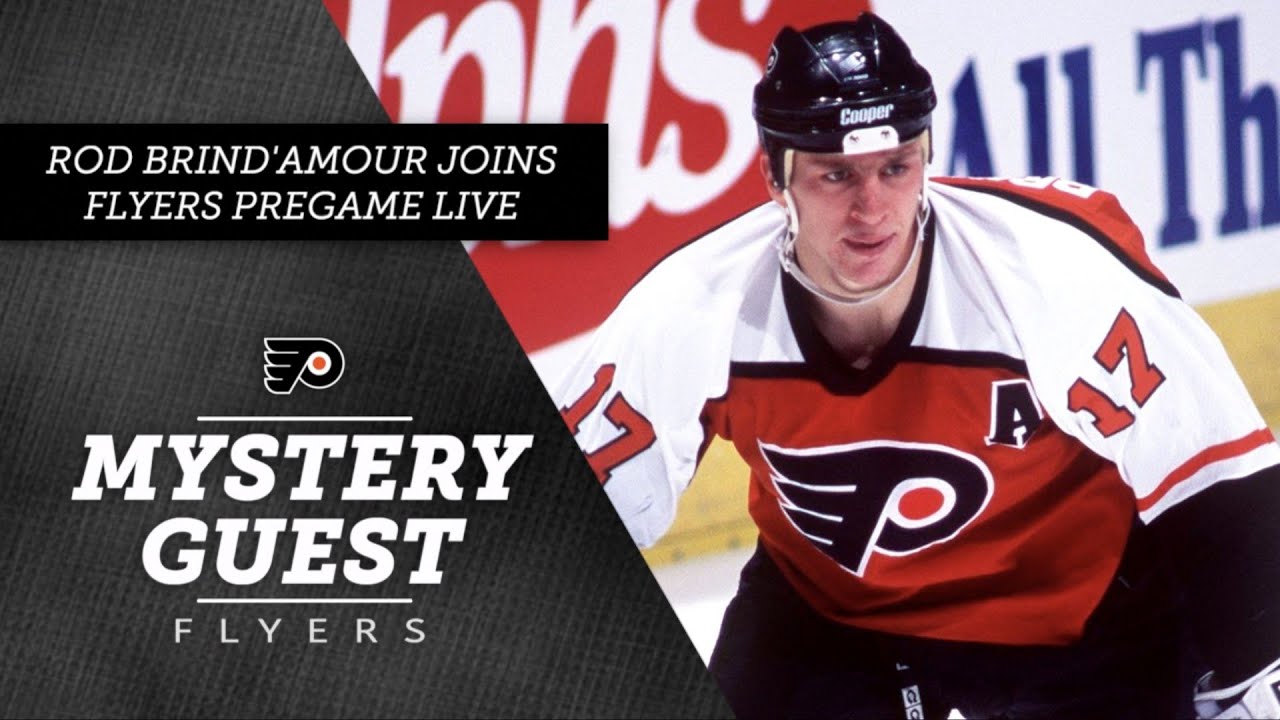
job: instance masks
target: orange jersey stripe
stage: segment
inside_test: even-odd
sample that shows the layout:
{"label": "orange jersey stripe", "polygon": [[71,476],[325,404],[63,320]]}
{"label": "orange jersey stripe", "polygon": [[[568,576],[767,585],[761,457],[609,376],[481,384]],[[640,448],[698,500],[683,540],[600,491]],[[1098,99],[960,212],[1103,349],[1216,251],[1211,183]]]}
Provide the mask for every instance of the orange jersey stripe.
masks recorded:
{"label": "orange jersey stripe", "polygon": [[1144,512],[1152,507],[1158,502],[1174,487],[1210,464],[1242,455],[1275,440],[1270,429],[1263,428],[1237,439],[1206,448],[1185,462],[1168,475],[1151,494],[1138,499],[1138,509]]}

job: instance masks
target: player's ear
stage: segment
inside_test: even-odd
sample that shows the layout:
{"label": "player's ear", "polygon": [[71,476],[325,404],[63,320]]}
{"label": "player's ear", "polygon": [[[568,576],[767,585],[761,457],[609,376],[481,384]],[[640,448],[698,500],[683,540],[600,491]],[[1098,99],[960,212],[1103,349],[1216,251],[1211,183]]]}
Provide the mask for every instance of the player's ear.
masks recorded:
{"label": "player's ear", "polygon": [[759,155],[759,167],[765,181],[767,191],[772,199],[784,207],[786,207],[786,199],[781,189],[774,179],[770,162],[768,156],[762,152]]}

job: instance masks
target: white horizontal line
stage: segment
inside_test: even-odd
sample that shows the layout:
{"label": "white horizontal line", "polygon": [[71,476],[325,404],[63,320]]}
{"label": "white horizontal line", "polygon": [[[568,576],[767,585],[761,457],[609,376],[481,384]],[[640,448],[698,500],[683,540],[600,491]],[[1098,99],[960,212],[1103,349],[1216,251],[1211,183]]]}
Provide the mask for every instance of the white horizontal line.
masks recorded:
{"label": "white horizontal line", "polygon": [[405,604],[412,603],[412,598],[254,598],[197,598],[197,604],[343,604]]}
{"label": "white horizontal line", "polygon": [[205,422],[265,421],[306,422],[310,421],[331,422],[343,422],[347,421],[366,422],[409,422],[413,420],[412,416],[198,416],[196,421]]}

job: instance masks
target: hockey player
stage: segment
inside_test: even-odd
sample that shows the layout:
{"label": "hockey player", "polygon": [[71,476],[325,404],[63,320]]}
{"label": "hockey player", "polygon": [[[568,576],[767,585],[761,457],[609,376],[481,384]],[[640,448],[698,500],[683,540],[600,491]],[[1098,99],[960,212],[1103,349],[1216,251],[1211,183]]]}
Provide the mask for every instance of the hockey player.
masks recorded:
{"label": "hockey player", "polygon": [[648,546],[665,532],[702,453],[715,434],[730,440],[750,468],[749,511],[759,529],[759,546],[726,613],[710,668],[741,717],[924,717],[959,709],[965,717],[1272,717],[1280,715],[1275,689],[1280,673],[1280,450],[1212,332],[1147,257],[1141,235],[1112,195],[1068,180],[928,178],[933,82],[892,27],[873,14],[776,36],[754,98],[770,201],[674,252],[644,277],[603,325],[561,393],[563,414],[636,542]]}

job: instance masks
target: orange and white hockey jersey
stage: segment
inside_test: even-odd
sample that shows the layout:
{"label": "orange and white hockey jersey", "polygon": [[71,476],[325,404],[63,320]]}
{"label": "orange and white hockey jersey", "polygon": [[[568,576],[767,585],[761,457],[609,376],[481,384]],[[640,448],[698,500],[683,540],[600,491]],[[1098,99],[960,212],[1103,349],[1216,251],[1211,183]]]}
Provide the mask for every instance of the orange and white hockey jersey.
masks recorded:
{"label": "orange and white hockey jersey", "polygon": [[558,394],[564,416],[637,544],[650,545],[667,530],[707,442],[716,434],[731,441],[751,469],[749,507],[765,548],[797,591],[820,613],[839,622],[875,630],[944,639],[1021,644],[1063,644],[1075,640],[1115,573],[1136,511],[1145,522],[1207,487],[1280,463],[1278,447],[1216,337],[1145,255],[1141,235],[1111,194],[1053,178],[1013,180],[936,178],[929,183],[931,209],[917,286],[895,336],[869,367],[857,371],[839,360],[805,313],[806,292],[780,268],[775,247],[786,227],[784,212],[772,203],[756,208],[673,253],[642,279],[601,328]]}

